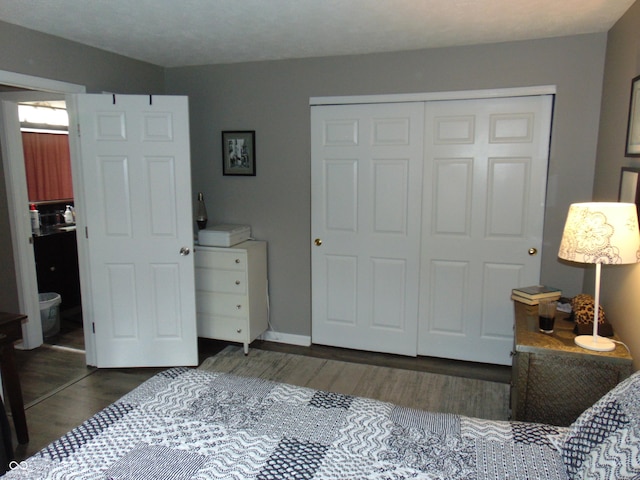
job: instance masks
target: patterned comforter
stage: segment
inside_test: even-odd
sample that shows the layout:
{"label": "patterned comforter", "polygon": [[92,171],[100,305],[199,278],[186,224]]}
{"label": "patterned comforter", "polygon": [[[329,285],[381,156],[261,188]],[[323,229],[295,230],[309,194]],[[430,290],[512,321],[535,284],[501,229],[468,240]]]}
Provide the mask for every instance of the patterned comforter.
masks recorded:
{"label": "patterned comforter", "polygon": [[492,421],[414,410],[379,401],[281,384],[264,380],[195,369],[177,368],[160,373],[29,459],[3,478],[10,479],[58,478],[63,479],[332,479],[394,479],[567,479],[566,470],[557,447],[567,429],[537,424]]}

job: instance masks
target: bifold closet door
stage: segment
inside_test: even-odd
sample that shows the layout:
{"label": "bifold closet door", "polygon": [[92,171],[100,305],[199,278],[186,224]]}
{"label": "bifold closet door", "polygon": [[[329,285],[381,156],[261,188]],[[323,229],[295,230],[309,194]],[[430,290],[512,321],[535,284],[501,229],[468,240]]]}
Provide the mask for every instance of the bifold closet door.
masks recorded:
{"label": "bifold closet door", "polygon": [[400,103],[392,104],[317,106],[311,107],[312,143],[312,343],[410,355],[416,355],[420,233],[421,187],[422,178],[424,103]]}
{"label": "bifold closet door", "polygon": [[513,338],[513,308],[510,294],[512,287],[539,283],[552,99],[551,95],[471,100],[312,107],[312,343],[384,352],[432,356],[509,365]]}
{"label": "bifold closet door", "polygon": [[511,364],[510,353],[513,347],[513,304],[510,298],[511,288],[539,283],[552,104],[552,95],[427,103],[425,118],[425,157],[423,191],[419,335],[418,354],[507,365]]}

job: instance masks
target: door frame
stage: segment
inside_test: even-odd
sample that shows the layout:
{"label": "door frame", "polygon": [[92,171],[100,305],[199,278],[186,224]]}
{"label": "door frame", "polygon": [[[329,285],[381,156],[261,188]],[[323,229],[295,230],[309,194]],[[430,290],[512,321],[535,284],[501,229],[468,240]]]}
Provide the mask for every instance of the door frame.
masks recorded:
{"label": "door frame", "polygon": [[[24,165],[20,168],[7,154],[7,145],[3,145],[3,161],[5,181],[7,192],[7,202],[17,286],[19,307],[20,311],[28,315],[29,321],[23,325],[23,348],[32,349],[42,344],[42,333],[40,323],[39,301],[37,287],[37,282],[32,244],[24,241],[25,236],[30,238],[31,231],[28,217],[25,213],[23,207],[28,204],[26,176]],[[7,71],[0,70],[0,84],[7,85],[33,91],[45,92],[60,95],[72,93],[86,93],[86,86]],[[91,360],[95,355],[94,347],[91,341],[87,342],[87,330],[85,324],[85,348],[87,363],[91,365]],[[9,134],[15,133],[11,125],[5,125]],[[12,142],[13,136],[6,135],[7,143]],[[83,265],[82,258],[79,258],[81,270]]]}
{"label": "door frame", "polygon": [[373,103],[425,102],[434,101],[461,100],[530,96],[541,95],[555,95],[557,91],[556,85],[541,85],[539,86],[519,87],[495,89],[452,91],[398,94],[347,96],[317,97],[310,97],[309,106],[358,104]]}

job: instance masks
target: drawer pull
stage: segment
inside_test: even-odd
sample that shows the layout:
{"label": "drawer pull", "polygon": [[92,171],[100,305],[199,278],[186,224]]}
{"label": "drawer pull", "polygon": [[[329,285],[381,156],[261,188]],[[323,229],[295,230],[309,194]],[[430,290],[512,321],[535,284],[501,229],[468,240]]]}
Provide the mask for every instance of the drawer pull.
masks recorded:
{"label": "drawer pull", "polygon": [[241,333],[242,331],[242,330],[240,327],[238,330],[237,328],[237,333]]}
{"label": "drawer pull", "polygon": [[238,280],[236,280],[235,283],[235,285],[240,285],[241,282]]}
{"label": "drawer pull", "polygon": [[240,263],[240,259],[235,259],[235,263],[238,264]]}
{"label": "drawer pull", "polygon": [[239,310],[240,310],[242,306],[239,304],[235,307]]}

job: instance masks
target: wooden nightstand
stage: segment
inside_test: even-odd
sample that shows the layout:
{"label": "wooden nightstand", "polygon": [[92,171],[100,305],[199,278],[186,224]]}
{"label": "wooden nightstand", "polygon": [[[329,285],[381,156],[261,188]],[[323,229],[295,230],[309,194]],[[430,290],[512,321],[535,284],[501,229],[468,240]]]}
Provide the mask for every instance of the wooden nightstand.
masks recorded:
{"label": "wooden nightstand", "polygon": [[566,314],[559,313],[556,318],[553,334],[544,334],[538,331],[537,307],[531,307],[515,301],[515,326],[511,397],[511,414],[512,420],[536,422],[568,427],[585,410],[590,407],[607,392],[632,373],[632,359],[624,346],[618,344],[615,350],[610,352],[598,352],[586,350],[574,344],[573,324]]}

